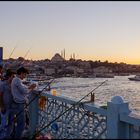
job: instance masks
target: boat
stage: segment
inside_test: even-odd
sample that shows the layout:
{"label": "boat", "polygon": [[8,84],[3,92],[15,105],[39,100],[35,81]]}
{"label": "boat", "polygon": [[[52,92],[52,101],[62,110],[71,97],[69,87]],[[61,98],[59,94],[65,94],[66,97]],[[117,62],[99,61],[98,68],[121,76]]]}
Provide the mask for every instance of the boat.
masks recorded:
{"label": "boat", "polygon": [[134,81],[140,81],[140,75],[135,75],[134,77],[130,77],[127,79]]}
{"label": "boat", "polygon": [[48,83],[51,81],[49,80],[54,78],[50,76],[40,75],[39,75],[32,73],[34,74],[28,74],[26,78],[23,80],[22,79],[22,83],[28,86],[34,83],[35,85],[36,83],[37,87],[41,87],[48,84]]}

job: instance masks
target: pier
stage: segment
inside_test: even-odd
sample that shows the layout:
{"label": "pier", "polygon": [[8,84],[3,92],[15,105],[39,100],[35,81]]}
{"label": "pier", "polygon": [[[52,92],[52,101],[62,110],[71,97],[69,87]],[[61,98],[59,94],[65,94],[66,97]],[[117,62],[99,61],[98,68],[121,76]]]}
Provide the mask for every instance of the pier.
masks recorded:
{"label": "pier", "polygon": [[[38,96],[39,91],[34,91],[31,95],[30,100],[35,99],[31,103],[29,107],[29,138],[33,138],[38,131],[42,136],[47,134],[51,135],[51,139],[140,139],[140,115],[134,114],[134,112],[129,109],[129,103],[122,100],[116,100],[116,97],[113,97],[112,100],[107,102],[107,108],[103,108],[97,105],[93,102],[89,103],[82,103],[76,104],[78,100],[73,100],[63,96],[55,95],[55,96],[48,92],[41,93],[41,96]],[[41,98],[45,99],[43,105],[44,106],[39,105],[40,100]]]}

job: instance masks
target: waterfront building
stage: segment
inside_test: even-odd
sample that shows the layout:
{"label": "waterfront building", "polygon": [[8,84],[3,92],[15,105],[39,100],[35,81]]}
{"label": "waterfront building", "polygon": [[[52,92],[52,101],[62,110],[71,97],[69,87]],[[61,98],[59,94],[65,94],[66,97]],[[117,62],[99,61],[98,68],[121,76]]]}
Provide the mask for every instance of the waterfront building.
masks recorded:
{"label": "waterfront building", "polygon": [[96,73],[112,73],[112,70],[109,68],[104,66],[100,66],[98,67],[93,69],[93,72]]}

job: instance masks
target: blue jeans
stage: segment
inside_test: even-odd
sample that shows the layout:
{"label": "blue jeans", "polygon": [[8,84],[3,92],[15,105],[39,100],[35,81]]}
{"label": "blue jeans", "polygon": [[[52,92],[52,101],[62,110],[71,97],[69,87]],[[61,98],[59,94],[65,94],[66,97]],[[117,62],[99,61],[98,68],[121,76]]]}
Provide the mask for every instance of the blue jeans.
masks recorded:
{"label": "blue jeans", "polygon": [[22,138],[22,134],[24,130],[25,122],[24,108],[24,104],[20,103],[14,103],[12,104],[12,108],[14,111],[14,115],[16,115],[16,119],[15,134],[15,138],[17,139],[21,139]]}
{"label": "blue jeans", "polygon": [[[12,135],[13,130],[14,126],[13,128],[14,124],[13,120],[14,116],[13,111],[10,107],[10,109],[6,109],[6,112],[5,113],[1,113],[1,126],[0,124],[1,128],[3,128],[1,132],[0,133],[1,133],[2,131],[3,135],[0,135],[4,138],[8,138],[9,140],[11,133]],[[8,120],[8,124],[7,122]]]}
{"label": "blue jeans", "polygon": [[11,109],[6,110],[8,111],[8,121],[7,134],[6,135],[8,139],[9,139],[12,132],[13,132],[14,124],[14,110],[10,108]]}

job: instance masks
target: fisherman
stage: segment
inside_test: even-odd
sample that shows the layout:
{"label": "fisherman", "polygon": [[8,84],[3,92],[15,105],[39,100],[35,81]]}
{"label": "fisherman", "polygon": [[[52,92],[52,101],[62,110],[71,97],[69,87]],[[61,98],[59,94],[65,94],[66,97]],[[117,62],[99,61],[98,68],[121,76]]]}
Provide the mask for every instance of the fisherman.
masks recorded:
{"label": "fisherman", "polygon": [[[1,131],[3,134],[4,132],[6,137],[3,138],[10,138],[11,132],[12,134],[13,125],[13,121],[11,121],[13,118],[13,111],[11,107],[13,100],[12,101],[11,85],[12,79],[14,78],[15,74],[15,72],[10,70],[9,68],[6,72],[5,79],[5,80],[1,82],[0,87],[0,101],[1,117],[1,128],[0,132]],[[2,131],[3,128],[4,131]],[[8,121],[8,125],[7,123]]]}
{"label": "fisherman", "polygon": [[26,95],[28,95],[36,86],[36,84],[32,84],[29,86],[28,87],[22,83],[22,81],[26,76],[28,74],[28,70],[26,68],[22,67],[21,67],[17,70],[17,74],[16,76],[12,81],[11,86],[13,98],[14,104],[13,102],[13,107],[15,111],[16,117],[16,122],[17,124],[15,130],[15,138],[18,139],[22,138],[22,134],[24,130],[25,125],[25,121],[24,108],[26,101]]}
{"label": "fisherman", "polygon": [[3,75],[3,67],[4,66],[0,65],[0,81],[3,81],[5,79]]}

